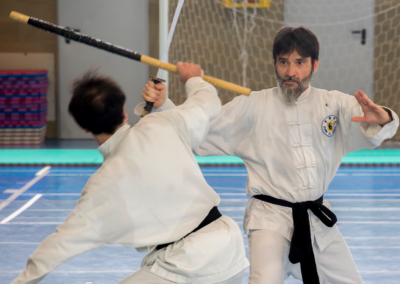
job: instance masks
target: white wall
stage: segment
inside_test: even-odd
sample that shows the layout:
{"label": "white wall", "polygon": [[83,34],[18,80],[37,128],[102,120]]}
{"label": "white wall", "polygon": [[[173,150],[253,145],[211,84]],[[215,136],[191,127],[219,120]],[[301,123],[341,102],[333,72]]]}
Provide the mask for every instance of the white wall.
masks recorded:
{"label": "white wall", "polygon": [[[373,74],[374,44],[374,14],[375,0],[284,0],[284,13],[285,25],[297,25],[301,24],[311,29],[318,37],[320,44],[320,63],[318,71],[314,76],[311,84],[315,87],[331,90],[338,90],[352,95],[361,88],[370,98],[373,98]],[[361,35],[352,35],[351,30],[360,30],[364,28],[367,30],[366,45],[361,45]],[[353,21],[360,18],[366,18],[359,20]]]}
{"label": "white wall", "polygon": [[[129,117],[129,123],[134,125],[138,120],[133,113],[134,106],[141,101],[141,93],[148,78],[148,67],[138,62],[128,59],[76,42],[66,44],[64,38],[58,37],[59,49],[59,98],[58,102],[59,124],[59,138],[91,138],[90,134],[85,134],[76,124],[68,112],[68,106],[70,98],[71,83],[77,77],[92,67],[100,67],[99,72],[113,77],[122,87],[127,97],[126,107]],[[81,32],[89,35],[138,52],[147,55],[148,51],[148,0],[58,0],[58,24],[81,30]]]}

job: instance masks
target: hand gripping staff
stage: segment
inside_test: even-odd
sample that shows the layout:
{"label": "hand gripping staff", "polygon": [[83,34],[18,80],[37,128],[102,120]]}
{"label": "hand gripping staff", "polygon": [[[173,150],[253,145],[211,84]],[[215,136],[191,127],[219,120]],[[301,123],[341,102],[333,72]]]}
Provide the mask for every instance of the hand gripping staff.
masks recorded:
{"label": "hand gripping staff", "polygon": [[[168,53],[173,34],[174,34],[175,28],[182,8],[185,0],[179,0],[174,16],[170,29],[168,34],[166,43],[163,50],[163,54],[161,58],[162,63],[167,61]],[[167,81],[160,78],[162,74],[162,69],[159,69],[156,77],[152,76],[149,76],[149,79],[153,81],[155,85],[156,84],[161,83]],[[155,103],[147,101],[143,111],[141,115],[142,118],[151,112]]]}
{"label": "hand gripping staff", "polygon": [[[73,31],[72,29],[57,25],[13,11],[10,14],[10,18],[49,32],[59,35],[71,40],[83,43],[87,45],[91,46],[138,61],[148,65],[154,66],[171,72],[177,73],[177,68],[175,64],[165,63],[161,61],[138,53],[120,46],[115,45],[78,32]],[[251,89],[247,88],[222,80],[205,75],[203,79],[207,82],[215,86],[234,92],[248,96],[250,95]]]}

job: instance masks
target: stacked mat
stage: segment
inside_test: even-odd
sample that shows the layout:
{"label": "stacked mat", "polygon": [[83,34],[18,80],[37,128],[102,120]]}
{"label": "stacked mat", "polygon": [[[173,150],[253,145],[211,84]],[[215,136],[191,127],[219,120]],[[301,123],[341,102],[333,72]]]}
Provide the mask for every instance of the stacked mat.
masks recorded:
{"label": "stacked mat", "polygon": [[40,145],[44,140],[46,129],[47,101],[46,96],[49,83],[47,76],[47,70],[0,70],[0,145]]}

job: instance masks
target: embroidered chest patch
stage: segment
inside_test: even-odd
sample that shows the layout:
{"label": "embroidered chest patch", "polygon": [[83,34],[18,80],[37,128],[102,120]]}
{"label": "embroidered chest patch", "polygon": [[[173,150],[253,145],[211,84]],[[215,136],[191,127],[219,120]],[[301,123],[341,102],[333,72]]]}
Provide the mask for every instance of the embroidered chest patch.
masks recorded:
{"label": "embroidered chest patch", "polygon": [[321,127],[322,127],[322,131],[326,136],[331,137],[334,135],[338,121],[338,119],[336,116],[332,115],[330,115],[323,120]]}

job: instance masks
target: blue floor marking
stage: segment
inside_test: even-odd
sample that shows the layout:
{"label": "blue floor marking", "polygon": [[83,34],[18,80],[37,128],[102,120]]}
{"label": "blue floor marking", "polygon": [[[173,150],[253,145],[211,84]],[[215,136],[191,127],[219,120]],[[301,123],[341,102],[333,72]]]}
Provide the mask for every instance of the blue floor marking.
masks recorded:
{"label": "blue floor marking", "polygon": [[[331,204],[339,220],[338,226],[346,240],[365,283],[399,283],[400,271],[400,201],[400,168],[340,168],[332,182],[325,197]],[[48,174],[0,212],[0,221],[19,208],[37,193],[44,195],[28,209],[5,225],[0,225],[0,284],[11,282],[25,266],[27,259],[47,236],[53,233],[58,224],[62,223],[75,206],[81,191],[88,178],[95,172],[98,168],[52,168]],[[54,272],[48,275],[41,283],[87,283],[116,283],[140,267],[140,262],[146,253],[139,253],[132,249],[119,246],[106,246],[78,256],[61,266]],[[202,171],[208,183],[221,195],[220,211],[231,217],[242,227],[242,219],[248,197],[245,193],[247,169],[235,167],[203,167]],[[0,168],[0,203],[11,195],[3,192],[7,189],[19,189],[35,177],[35,173],[42,168]],[[302,283],[290,277],[285,283],[289,284]],[[247,284],[248,270],[242,282]],[[245,236],[246,251],[248,255],[248,240]]]}

